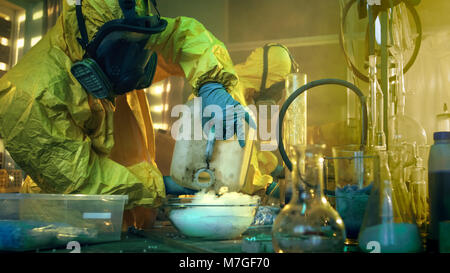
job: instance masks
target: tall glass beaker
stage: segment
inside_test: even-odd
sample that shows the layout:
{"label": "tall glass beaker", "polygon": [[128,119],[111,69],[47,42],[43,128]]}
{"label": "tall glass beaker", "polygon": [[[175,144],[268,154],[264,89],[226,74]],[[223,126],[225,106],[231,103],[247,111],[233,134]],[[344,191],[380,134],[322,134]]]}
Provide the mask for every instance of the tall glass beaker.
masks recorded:
{"label": "tall glass beaker", "polygon": [[[306,145],[307,129],[307,92],[304,92],[296,98],[296,100],[292,102],[289,109],[286,112],[286,116],[284,117],[283,136],[284,136],[283,141],[287,146],[294,145]],[[287,75],[285,83],[286,93],[286,98],[290,96],[295,91],[299,88],[307,83],[307,75],[304,73],[291,73]]]}
{"label": "tall glass beaker", "polygon": [[[285,143],[287,148],[287,153],[290,158],[295,158],[294,154],[295,152],[294,146],[299,145],[306,145],[307,141],[307,92],[304,92],[297,97],[292,103],[287,111],[283,121],[283,143]],[[296,90],[307,83],[307,74],[298,72],[291,73],[286,76],[285,85],[285,98],[287,98],[293,94]],[[292,186],[292,178],[290,172],[285,172],[285,179],[280,181],[280,197],[284,197],[288,188]],[[282,205],[284,205],[285,199],[280,198]]]}

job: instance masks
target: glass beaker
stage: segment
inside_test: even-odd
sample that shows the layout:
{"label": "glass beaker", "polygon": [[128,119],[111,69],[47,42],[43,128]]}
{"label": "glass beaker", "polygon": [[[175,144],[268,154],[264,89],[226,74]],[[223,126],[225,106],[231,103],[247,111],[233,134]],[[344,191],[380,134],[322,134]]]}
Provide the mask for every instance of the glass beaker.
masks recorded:
{"label": "glass beaker", "polygon": [[[377,160],[380,162],[375,164],[374,177],[374,186],[369,197],[362,226],[358,238],[360,249],[365,252],[394,253],[408,253],[421,252],[422,246],[419,230],[414,219],[409,206],[402,206],[401,202],[398,198],[398,194],[393,186],[392,180],[388,164],[388,153],[385,151],[378,151]],[[405,216],[410,216],[410,220]]]}
{"label": "glass beaker", "polygon": [[[289,158],[295,158],[294,155],[295,151],[294,146],[299,145],[306,145],[307,141],[307,92],[302,92],[291,104],[283,120],[283,141],[287,147],[286,151]],[[307,74],[298,72],[291,73],[286,76],[285,85],[285,99],[289,97],[299,88],[307,83]],[[285,179],[280,181],[280,188],[281,192],[280,199],[282,205],[285,205],[285,199],[281,196],[284,196],[289,187],[292,187],[292,181],[291,172],[285,172]]]}
{"label": "glass beaker", "polygon": [[[306,145],[307,133],[307,92],[304,92],[297,97],[295,101],[292,102],[289,108],[286,112],[286,116],[284,117],[283,136],[283,141],[288,147],[291,145]],[[300,73],[291,73],[286,76],[285,86],[286,90],[286,98],[290,96],[299,88],[307,83],[307,75],[304,73]]]}
{"label": "glass beaker", "polygon": [[332,147],[333,158],[326,158],[333,159],[335,176],[335,190],[336,210],[342,218],[345,224],[347,239],[345,244],[357,244],[357,239],[364,216],[367,203],[373,184],[374,157],[365,155],[364,151],[360,150],[360,145],[344,145]]}
{"label": "glass beaker", "polygon": [[345,234],[344,224],[340,216],[331,206],[328,202],[323,193],[323,188],[324,172],[323,168],[324,162],[323,153],[326,145],[299,145],[294,147],[295,153],[293,162],[292,181],[292,198],[289,203],[284,207],[275,220],[272,231],[272,240],[274,251],[280,253],[310,253],[343,252],[344,248]]}

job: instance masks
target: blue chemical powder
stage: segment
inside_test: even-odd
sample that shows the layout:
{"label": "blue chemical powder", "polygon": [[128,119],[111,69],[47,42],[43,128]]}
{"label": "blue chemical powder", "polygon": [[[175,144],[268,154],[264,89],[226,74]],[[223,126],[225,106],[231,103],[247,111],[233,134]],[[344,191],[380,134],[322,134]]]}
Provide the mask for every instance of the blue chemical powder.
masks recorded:
{"label": "blue chemical powder", "polygon": [[45,228],[49,224],[35,221],[27,221],[5,220],[0,220],[0,250],[14,251],[15,250],[27,250],[52,244],[56,240],[56,236],[53,232],[49,232]]}
{"label": "blue chemical powder", "polygon": [[258,208],[253,221],[251,225],[272,225],[276,217],[280,210],[280,208],[279,207],[267,206],[260,206]]}
{"label": "blue chemical powder", "polygon": [[347,238],[353,239],[357,238],[363,220],[368,199],[372,188],[372,184],[364,188],[360,189],[355,185],[347,185],[342,188],[336,187],[336,209],[343,220],[345,225]]}
{"label": "blue chemical powder", "polygon": [[97,230],[84,228],[73,227],[64,223],[51,223],[35,221],[13,220],[0,220],[0,251],[19,251],[32,250],[40,248],[47,248],[64,245],[68,242],[74,240],[82,242],[87,242],[96,238],[97,238]]}

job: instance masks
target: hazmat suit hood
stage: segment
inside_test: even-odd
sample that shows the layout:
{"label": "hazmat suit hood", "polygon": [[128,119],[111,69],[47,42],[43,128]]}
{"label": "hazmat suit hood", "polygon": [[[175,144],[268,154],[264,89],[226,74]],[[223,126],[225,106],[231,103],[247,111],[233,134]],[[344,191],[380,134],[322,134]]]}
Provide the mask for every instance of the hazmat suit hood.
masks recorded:
{"label": "hazmat suit hood", "polygon": [[[244,95],[247,99],[247,103],[251,103],[248,101],[249,91],[260,92],[262,78],[264,65],[264,57],[263,59],[264,48],[260,47],[251,52],[251,53],[243,63],[235,65],[235,70],[238,75],[240,84],[244,90]],[[270,87],[273,84],[284,80],[287,74],[291,73],[291,59],[287,49],[279,46],[270,46],[268,53],[268,69],[266,83],[266,88]]]}
{"label": "hazmat suit hood", "polygon": [[[252,51],[244,62],[234,66],[239,78],[239,88],[240,92],[237,92],[241,98],[244,98],[246,104],[254,104],[255,92],[260,92],[264,66],[264,47],[260,47]],[[253,194],[257,191],[261,190],[268,186],[273,180],[271,173],[277,167],[278,161],[277,157],[271,152],[258,150],[255,144],[249,167],[249,181],[242,190],[244,193]],[[266,88],[280,81],[284,81],[287,75],[291,73],[292,61],[288,50],[283,46],[271,46],[279,44],[270,44],[269,51],[268,49]],[[259,116],[257,122],[261,122]]]}

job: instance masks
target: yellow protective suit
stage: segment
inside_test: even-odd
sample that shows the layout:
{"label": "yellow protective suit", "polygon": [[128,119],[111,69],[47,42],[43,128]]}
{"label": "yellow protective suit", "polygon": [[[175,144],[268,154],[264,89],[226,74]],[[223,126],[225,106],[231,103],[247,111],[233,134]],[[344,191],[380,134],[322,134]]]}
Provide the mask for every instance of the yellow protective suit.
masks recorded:
{"label": "yellow protective suit", "polygon": [[[70,72],[71,65],[76,61],[81,60],[84,53],[76,38],[80,36],[76,21],[75,6],[67,4],[74,1],[63,1],[63,11],[56,24],[37,45],[30,49],[17,65],[0,79],[0,134],[13,158],[29,175],[40,189],[29,184],[23,190],[38,191],[49,193],[107,194],[128,194],[129,200],[126,209],[140,206],[157,207],[165,196],[165,191],[161,173],[154,162],[154,133],[147,103],[143,91],[134,91],[116,98],[116,107],[108,101],[96,99],[87,94]],[[164,59],[165,69],[157,71],[155,82],[169,76],[172,68],[175,74],[184,74],[193,87],[195,94],[201,84],[210,81],[222,83],[228,90],[232,90],[237,81],[232,62],[224,45],[209,32],[196,20],[186,17],[164,18],[169,23],[163,33],[153,35],[148,42],[148,46],[157,52]],[[83,0],[83,12],[90,41],[101,25],[109,21],[123,16],[117,0]],[[139,15],[149,14],[142,0],[137,0],[137,11]]]}
{"label": "yellow protective suit", "polygon": [[[260,92],[264,64],[263,57],[264,48],[261,47],[256,49],[249,55],[244,63],[235,65],[235,69],[239,79],[237,90],[241,97],[245,97],[245,105],[254,104],[254,98],[255,92]],[[270,151],[258,151],[255,144],[252,155],[249,170],[248,180],[243,191],[250,194],[265,188],[267,184],[274,181],[270,174],[274,171],[278,163],[277,157]],[[291,71],[291,59],[287,49],[277,46],[271,46],[268,52],[268,66],[266,82],[266,88],[277,82],[283,81]]]}

